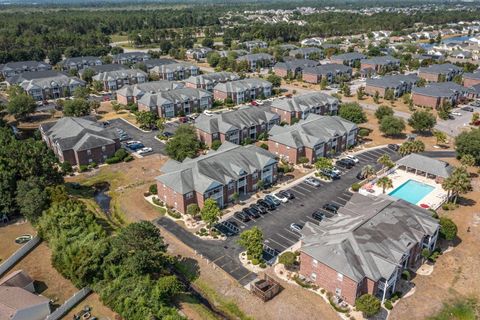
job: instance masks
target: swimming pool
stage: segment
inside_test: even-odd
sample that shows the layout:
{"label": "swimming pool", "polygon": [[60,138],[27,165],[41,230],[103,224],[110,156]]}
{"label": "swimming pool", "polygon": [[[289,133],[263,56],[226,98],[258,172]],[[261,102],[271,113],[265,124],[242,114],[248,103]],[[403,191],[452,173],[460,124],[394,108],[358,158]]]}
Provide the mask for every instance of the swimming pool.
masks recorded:
{"label": "swimming pool", "polygon": [[394,197],[402,199],[413,204],[416,204],[431,192],[434,190],[434,187],[417,181],[410,179],[404,183],[388,194]]}

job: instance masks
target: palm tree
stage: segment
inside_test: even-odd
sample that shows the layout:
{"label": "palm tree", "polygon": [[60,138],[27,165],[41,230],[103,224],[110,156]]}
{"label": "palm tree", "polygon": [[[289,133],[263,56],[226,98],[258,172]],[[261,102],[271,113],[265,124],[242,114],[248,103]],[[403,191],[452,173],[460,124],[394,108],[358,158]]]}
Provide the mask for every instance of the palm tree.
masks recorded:
{"label": "palm tree", "polygon": [[376,173],[374,167],[371,165],[366,165],[362,168],[361,173],[362,177],[368,178]]}
{"label": "palm tree", "polygon": [[377,163],[378,163],[382,164],[382,168],[383,170],[386,166],[387,167],[391,168],[393,165],[393,163],[389,155],[385,153],[385,154],[378,158]]}
{"label": "palm tree", "polygon": [[383,177],[377,180],[377,185],[381,187],[383,190],[383,194],[385,194],[385,190],[388,189],[393,188],[393,183],[391,179],[386,176]]}
{"label": "palm tree", "polygon": [[469,174],[465,167],[461,166],[463,167],[455,168],[454,170],[449,178],[450,180],[451,178],[451,189],[452,191],[455,196],[454,201],[453,203],[456,204],[458,197],[459,194],[463,194],[471,190],[472,188],[470,175]]}
{"label": "palm tree", "polygon": [[439,145],[441,143],[445,143],[447,141],[447,137],[445,133],[441,131],[437,130],[436,129],[433,133],[436,139],[436,145]]}

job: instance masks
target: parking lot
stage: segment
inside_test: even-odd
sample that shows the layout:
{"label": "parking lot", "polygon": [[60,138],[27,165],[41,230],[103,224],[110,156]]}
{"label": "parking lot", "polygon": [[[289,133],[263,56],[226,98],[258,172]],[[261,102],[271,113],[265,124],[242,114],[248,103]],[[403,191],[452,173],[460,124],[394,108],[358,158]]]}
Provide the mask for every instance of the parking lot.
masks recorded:
{"label": "parking lot", "polygon": [[[130,138],[129,140],[137,140],[143,143],[146,147],[150,147],[154,150],[149,154],[158,153],[165,155],[165,144],[155,139],[155,137],[158,133],[158,130],[154,130],[149,132],[144,132],[140,130],[134,126],[125,121],[121,119],[114,119],[110,121],[110,126],[116,128],[120,129],[126,132]],[[177,122],[165,123],[165,131],[168,132],[174,133],[179,125]],[[144,155],[148,157],[148,154]]]}
{"label": "parking lot", "polygon": [[282,204],[274,210],[262,215],[257,219],[243,222],[233,217],[227,219],[221,223],[220,229],[228,235],[227,240],[223,241],[211,241],[201,240],[168,218],[160,218],[155,222],[166,228],[181,240],[228,273],[244,286],[257,276],[250,272],[241,265],[238,256],[244,249],[238,245],[238,233],[257,225],[262,230],[264,237],[265,250],[264,257],[268,261],[297,242],[301,235],[289,229],[292,223],[303,225],[307,222],[322,223],[312,218],[312,213],[318,209],[325,214],[325,219],[332,217],[331,213],[322,209],[323,205],[330,202],[341,206],[345,205],[352,195],[347,189],[357,180],[356,175],[365,164],[375,165],[379,170],[379,166],[376,162],[379,157],[385,153],[389,154],[394,161],[400,157],[397,153],[387,148],[366,151],[355,156],[360,160],[358,164],[350,169],[342,169],[341,179],[330,182],[322,182],[320,187],[312,187],[301,180],[288,189],[295,195],[295,199]]}

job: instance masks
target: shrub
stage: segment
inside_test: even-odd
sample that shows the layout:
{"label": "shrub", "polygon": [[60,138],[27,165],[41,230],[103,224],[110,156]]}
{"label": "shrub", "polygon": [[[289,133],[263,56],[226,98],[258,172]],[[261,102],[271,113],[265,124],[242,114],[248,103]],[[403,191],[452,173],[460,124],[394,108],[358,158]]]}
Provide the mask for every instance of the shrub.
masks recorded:
{"label": "shrub", "polygon": [[370,294],[365,294],[356,299],[355,305],[356,309],[362,312],[366,317],[370,317],[375,315],[379,312],[381,307],[381,303],[379,299],[374,296]]}
{"label": "shrub", "polygon": [[392,302],[390,300],[386,300],[384,303],[385,308],[389,310],[392,310],[393,308]]}
{"label": "shrub", "polygon": [[92,162],[87,166],[90,168],[96,168],[97,167],[97,163],[96,162]]}
{"label": "shrub", "polygon": [[268,145],[265,143],[263,143],[259,146],[262,148],[266,150],[268,150]]}
{"label": "shrub", "polygon": [[313,286],[307,283],[301,279],[300,279],[298,275],[295,275],[293,278],[294,281],[299,285],[304,288],[307,288],[308,289],[312,287]]}
{"label": "shrub", "polygon": [[86,165],[80,165],[79,168],[79,172],[84,172],[88,170],[88,166]]}
{"label": "shrub", "polygon": [[108,164],[114,164],[120,162],[120,159],[114,156],[114,157],[107,158],[105,162]]}
{"label": "shrub", "polygon": [[395,292],[391,295],[390,299],[392,303],[396,302],[397,300],[401,298],[402,294],[401,292],[397,291]]}
{"label": "shrub", "polygon": [[320,291],[322,294],[325,294],[325,289],[322,288]]}
{"label": "shrub", "polygon": [[284,264],[286,268],[293,267],[296,263],[296,257],[295,253],[288,251],[280,255],[279,259],[279,263],[280,263]]}
{"label": "shrub", "polygon": [[457,205],[451,202],[447,202],[447,203],[442,204],[442,209],[446,211],[452,210],[456,209]]}
{"label": "shrub", "polygon": [[354,192],[358,192],[361,186],[361,185],[357,183],[353,183],[351,187]]}
{"label": "shrub", "polygon": [[358,135],[361,137],[365,137],[369,135],[370,134],[370,130],[366,128],[360,128],[358,132]]}
{"label": "shrub", "polygon": [[408,281],[409,279],[410,281],[411,276],[409,271],[408,270],[404,270],[402,273],[401,278]]}
{"label": "shrub", "polygon": [[168,208],[167,213],[168,215],[176,219],[180,219],[181,218],[181,214],[173,210],[169,209]]}
{"label": "shrub", "polygon": [[150,194],[156,194],[158,193],[157,186],[156,184],[153,184],[149,186],[149,190]]}
{"label": "shrub", "polygon": [[115,153],[114,157],[118,158],[120,161],[123,160],[124,160],[124,158],[128,156],[128,154],[126,150],[122,148],[118,150]]}
{"label": "shrub", "polygon": [[267,267],[266,263],[263,262],[259,264],[260,268],[265,269]]}
{"label": "shrub", "polygon": [[251,261],[253,265],[258,265],[260,263],[259,259],[255,258],[254,257]]}
{"label": "shrub", "polygon": [[213,142],[212,140],[211,149],[213,150],[217,150],[222,144],[223,143],[219,140],[214,140]]}
{"label": "shrub", "polygon": [[132,155],[128,155],[128,156],[124,158],[124,162],[129,162],[135,159],[134,158]]}
{"label": "shrub", "polygon": [[455,239],[458,229],[455,223],[450,219],[445,217],[441,217],[440,220],[440,228],[439,233],[441,237],[445,239],[450,241]]}

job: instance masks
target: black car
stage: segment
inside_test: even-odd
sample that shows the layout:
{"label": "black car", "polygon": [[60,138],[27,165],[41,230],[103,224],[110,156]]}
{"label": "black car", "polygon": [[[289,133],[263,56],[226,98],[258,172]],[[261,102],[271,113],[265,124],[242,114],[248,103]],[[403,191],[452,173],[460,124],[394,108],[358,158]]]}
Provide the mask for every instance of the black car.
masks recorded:
{"label": "black car", "polygon": [[277,192],[281,195],[289,199],[290,200],[294,199],[295,197],[295,195],[291,192],[288,190],[283,190],[279,192]]}
{"label": "black car", "polygon": [[398,144],[388,144],[388,148],[394,151],[398,151],[400,147]]}
{"label": "black car", "polygon": [[313,212],[312,214],[312,218],[313,218],[317,220],[322,221],[324,219],[325,215],[321,212],[317,210],[318,211]]}
{"label": "black car", "polygon": [[250,209],[251,208],[243,208],[242,212],[246,214],[251,218],[252,218],[256,219],[260,217],[260,215],[258,211]]}
{"label": "black car", "polygon": [[249,207],[249,210],[253,212],[254,213],[258,214],[259,215],[263,213],[254,205],[253,205]]}
{"label": "black car", "polygon": [[346,159],[341,159],[337,161],[336,161],[335,165],[343,168],[349,169],[353,167],[353,164],[349,161]]}
{"label": "black car", "polygon": [[162,133],[164,134],[163,135],[168,138],[173,137],[174,134],[170,132],[166,131]]}
{"label": "black car", "polygon": [[243,212],[238,211],[240,212],[234,212],[234,217],[243,222],[247,222],[250,221],[250,217],[246,214]]}
{"label": "black car", "polygon": [[352,167],[356,165],[354,164],[356,164],[354,160],[346,158],[342,158],[344,159],[340,159],[339,161],[342,161],[350,164],[351,166]]}
{"label": "black car", "polygon": [[362,180],[366,179],[366,177],[360,170],[356,176],[356,177],[358,180]]}
{"label": "black car", "polygon": [[254,208],[254,209],[259,211],[261,214],[265,214],[269,211],[264,207],[256,204],[252,204],[251,206],[250,204],[250,208]]}
{"label": "black car", "polygon": [[263,199],[261,199],[257,201],[257,205],[261,206],[267,209],[268,210],[273,210],[277,207],[274,204]]}
{"label": "black car", "polygon": [[340,207],[337,205],[333,203],[328,203],[323,206],[323,209],[329,211],[333,213],[337,213],[337,212]]}

